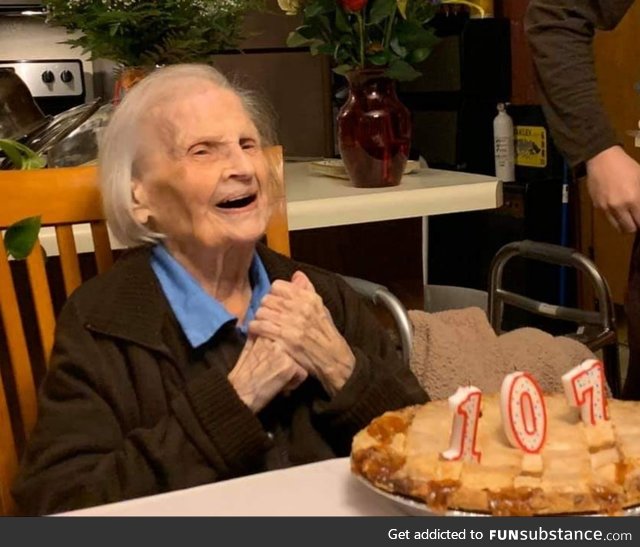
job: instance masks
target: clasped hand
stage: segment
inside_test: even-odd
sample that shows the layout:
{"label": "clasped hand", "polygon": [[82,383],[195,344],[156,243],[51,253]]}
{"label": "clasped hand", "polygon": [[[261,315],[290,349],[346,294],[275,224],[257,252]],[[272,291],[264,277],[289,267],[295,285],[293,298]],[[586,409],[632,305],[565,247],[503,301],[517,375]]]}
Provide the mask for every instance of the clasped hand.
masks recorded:
{"label": "clasped hand", "polygon": [[310,375],[320,381],[327,393],[333,396],[341,389],[351,375],[355,364],[355,358],[349,346],[335,326],[329,312],[309,279],[304,273],[297,271],[290,282],[282,280],[275,281],[269,294],[264,297],[253,321],[249,322],[249,339],[236,365],[229,375],[229,379],[244,402],[255,412],[260,411],[277,393],[294,390]]}

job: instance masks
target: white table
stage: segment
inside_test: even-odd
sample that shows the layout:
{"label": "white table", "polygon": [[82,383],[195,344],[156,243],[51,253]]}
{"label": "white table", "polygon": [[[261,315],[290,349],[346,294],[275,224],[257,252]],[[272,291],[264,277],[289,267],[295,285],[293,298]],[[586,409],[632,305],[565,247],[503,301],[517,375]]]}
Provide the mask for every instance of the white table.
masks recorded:
{"label": "white table", "polygon": [[[355,188],[347,180],[311,174],[308,162],[285,163],[285,176],[289,230],[296,230],[419,217],[423,217],[423,278],[425,285],[427,280],[427,267],[428,217],[434,215],[496,208],[502,204],[502,185],[495,177],[450,171],[426,169],[404,176],[400,185],[386,188]],[[89,225],[78,225],[73,228],[78,252],[91,252],[93,248]],[[41,233],[41,243],[50,257],[59,253],[53,228],[44,228]],[[112,248],[123,248],[122,244],[111,236]]]}
{"label": "white table", "polygon": [[66,513],[62,516],[403,516],[407,514],[392,502],[370,490],[351,475],[349,458],[340,458],[213,483],[207,485]]}

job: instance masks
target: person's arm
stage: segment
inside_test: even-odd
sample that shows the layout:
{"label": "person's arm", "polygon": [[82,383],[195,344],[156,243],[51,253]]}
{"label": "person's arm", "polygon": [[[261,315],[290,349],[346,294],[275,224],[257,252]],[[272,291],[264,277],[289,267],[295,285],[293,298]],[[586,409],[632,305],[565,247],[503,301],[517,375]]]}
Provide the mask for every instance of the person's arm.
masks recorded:
{"label": "person's arm", "polygon": [[595,29],[612,29],[617,25],[632,4],[634,0],[531,0],[525,22],[541,91],[541,102],[555,142],[573,167],[585,165],[588,191],[595,207],[603,211],[613,226],[620,231],[635,232],[640,226],[640,165],[624,151],[619,144],[599,98],[594,68],[592,45]]}
{"label": "person's arm", "polygon": [[618,141],[600,101],[595,74],[592,43],[596,29],[608,30],[615,27],[635,0],[531,0],[525,19],[525,26],[540,86],[542,106],[556,144],[573,167],[616,145]]}
{"label": "person's arm", "polygon": [[[184,392],[167,403],[165,393],[151,393],[149,383],[161,383],[159,377],[150,376],[146,383],[131,377],[127,361],[131,356],[145,354],[142,348],[120,348],[110,340],[96,340],[84,326],[73,306],[68,303],[59,319],[51,370],[41,389],[38,422],[31,436],[13,492],[21,509],[27,514],[47,514],[183,488],[249,472],[271,443],[259,420],[240,399],[224,374],[210,369],[189,381]],[[155,405],[157,413],[167,412],[160,420],[151,421],[145,410]],[[140,389],[145,392],[142,407],[136,391]]]}

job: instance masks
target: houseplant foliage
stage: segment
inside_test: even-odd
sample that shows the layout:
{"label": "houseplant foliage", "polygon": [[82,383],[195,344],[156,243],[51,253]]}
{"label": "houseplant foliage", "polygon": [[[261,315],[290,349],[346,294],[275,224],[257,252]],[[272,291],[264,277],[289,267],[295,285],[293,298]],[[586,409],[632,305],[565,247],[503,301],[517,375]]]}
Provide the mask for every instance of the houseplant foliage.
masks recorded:
{"label": "houseplant foliage", "polygon": [[[18,221],[8,227],[4,235],[4,242],[7,254],[16,259],[25,259],[30,253],[37,240],[41,224],[41,216],[33,216]],[[45,159],[20,142],[10,139],[0,139],[0,150],[9,160],[15,169],[39,169],[45,167],[46,163]]]}
{"label": "houseplant foliage", "polygon": [[136,0],[48,0],[49,22],[66,27],[69,33],[80,31],[82,35],[71,38],[65,42],[91,54],[91,59],[100,58],[110,59],[125,66],[152,66],[183,62],[205,62],[213,55],[221,51],[236,48],[242,38],[242,26],[246,13],[263,7],[264,0],[160,0],[156,1]]}
{"label": "houseplant foliage", "polygon": [[386,77],[402,81],[412,80],[421,75],[414,67],[429,56],[437,41],[431,22],[441,0],[278,0],[280,7],[289,14],[302,14],[304,23],[289,35],[287,44],[292,47],[308,46],[312,54],[327,54],[335,60],[335,73],[346,75],[353,70],[371,68],[384,68]]}

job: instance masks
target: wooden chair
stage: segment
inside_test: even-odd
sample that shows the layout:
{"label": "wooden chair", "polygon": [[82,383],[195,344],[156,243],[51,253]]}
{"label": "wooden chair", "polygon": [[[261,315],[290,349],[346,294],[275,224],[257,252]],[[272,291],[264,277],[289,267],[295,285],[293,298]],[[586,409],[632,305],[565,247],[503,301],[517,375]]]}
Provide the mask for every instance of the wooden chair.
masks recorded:
{"label": "wooden chair", "polygon": [[[112,265],[112,255],[97,184],[95,167],[82,167],[28,171],[0,171],[0,230],[23,218],[41,214],[42,226],[53,226],[55,230],[65,291],[67,297],[81,282],[80,265],[73,236],[72,225],[90,222],[98,272],[104,271]],[[0,512],[9,513],[13,510],[9,489],[18,464],[16,434],[26,439],[35,424],[37,411],[36,389],[23,321],[18,305],[18,300],[4,243],[0,237],[0,316],[5,334],[13,385],[7,384],[5,388],[14,390],[19,409],[19,417],[13,416],[13,425],[19,424],[21,431],[12,431],[12,422],[2,384],[0,385]],[[43,253],[37,244],[25,261],[39,336],[40,350],[47,361],[53,344],[55,318]]]}
{"label": "wooden chair", "polygon": [[[96,167],[78,167],[28,171],[0,171],[0,230],[25,217],[41,215],[42,225],[55,227],[65,294],[69,296],[82,282],[80,264],[72,230],[73,224],[90,223],[98,274],[112,265],[112,253],[106,224],[102,209]],[[11,376],[4,385],[0,375],[0,515],[13,513],[14,505],[10,495],[10,487],[17,470],[19,459],[17,437],[26,440],[36,421],[37,415],[37,401],[32,362],[29,355],[23,320],[19,310],[15,285],[3,241],[0,236],[0,321],[5,331]],[[38,244],[25,261],[38,331],[40,349],[46,361],[49,357],[53,343],[55,323],[54,308],[42,251]],[[268,246],[283,254],[289,255],[289,243],[285,193],[283,179],[283,164],[282,147],[267,148],[266,153],[274,180],[274,210],[266,235]],[[17,403],[19,416],[11,415],[6,393],[12,389]]]}

